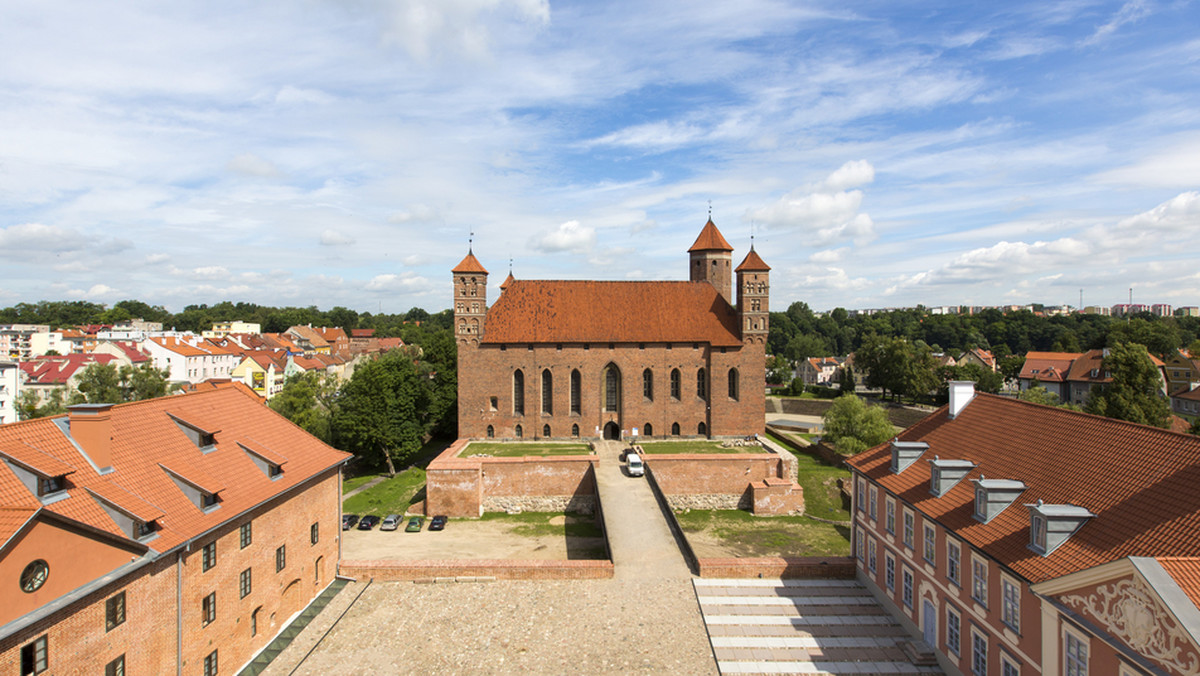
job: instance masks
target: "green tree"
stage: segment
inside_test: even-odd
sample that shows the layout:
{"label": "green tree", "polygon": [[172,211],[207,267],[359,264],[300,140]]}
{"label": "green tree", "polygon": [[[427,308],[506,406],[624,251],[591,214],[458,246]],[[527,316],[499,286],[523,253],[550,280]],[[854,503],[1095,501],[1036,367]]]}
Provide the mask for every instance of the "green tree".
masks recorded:
{"label": "green tree", "polygon": [[1051,406],[1059,406],[1061,402],[1059,396],[1055,393],[1049,391],[1045,388],[1036,384],[1034,386],[1019,393],[1017,398],[1022,401]]}
{"label": "green tree", "polygon": [[835,400],[824,416],[823,440],[832,442],[839,454],[852,455],[882,443],[894,435],[895,430],[882,407],[868,405],[864,400],[853,394],[845,394]]}
{"label": "green tree", "polygon": [[118,369],[115,364],[92,363],[81,372],[76,386],[86,403],[96,404],[105,403],[117,403],[126,401]]}
{"label": "green tree", "polygon": [[169,371],[157,369],[148,361],[137,367],[128,365],[122,366],[119,372],[120,385],[122,392],[123,401],[137,401],[165,396],[171,389],[169,381]]}
{"label": "green tree", "polygon": [[38,395],[35,391],[28,389],[23,389],[17,396],[13,402],[20,420],[27,420],[39,417],[38,413],[40,403]]}
{"label": "green tree", "polygon": [[331,433],[332,404],[336,398],[337,386],[333,377],[313,372],[296,373],[288,378],[283,389],[268,401],[270,408],[284,416],[314,436],[327,443],[332,442]]}
{"label": "green tree", "polygon": [[766,368],[766,382],[770,384],[780,385],[791,382],[793,370],[787,359],[782,356],[776,356],[768,357]]}
{"label": "green tree", "polygon": [[405,461],[419,450],[427,434],[429,403],[428,379],[419,376],[411,354],[406,350],[392,350],[357,367],[353,376],[342,389],[334,416],[334,425],[339,444],[343,449],[365,457],[373,457],[384,462],[390,475],[395,475],[395,460]]}
{"label": "green tree", "polygon": [[1111,374],[1112,382],[1092,392],[1085,407],[1086,412],[1108,417],[1165,428],[1170,424],[1170,410],[1167,401],[1161,394],[1161,373],[1150,358],[1145,346],[1135,343],[1126,343],[1112,346],[1103,361],[1103,368]]}

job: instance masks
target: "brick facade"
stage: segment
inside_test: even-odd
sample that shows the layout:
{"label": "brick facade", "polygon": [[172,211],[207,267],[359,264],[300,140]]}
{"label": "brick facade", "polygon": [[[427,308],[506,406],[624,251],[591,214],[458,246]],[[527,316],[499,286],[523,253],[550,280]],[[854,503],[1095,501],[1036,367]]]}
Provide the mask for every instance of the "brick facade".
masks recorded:
{"label": "brick facade", "polygon": [[430,463],[426,476],[426,513],[453,516],[478,517],[485,511],[485,506],[507,498],[562,498],[561,503],[567,505],[574,498],[593,498],[596,494],[594,472],[597,456],[550,456],[467,458],[458,457],[467,444],[467,440],[459,440]]}
{"label": "brick facade", "polygon": [[[519,282],[523,292],[506,307],[506,324],[490,331],[486,270],[471,253],[453,269],[456,337],[458,352],[459,438],[513,439],[627,437],[637,428],[639,436],[745,436],[763,431],[765,352],[769,306],[769,269],[752,250],[737,270],[737,304],[730,299],[731,250],[710,221],[689,256],[691,282]],[[582,290],[599,296],[610,305],[604,309],[578,300]],[[708,284],[719,293],[711,298],[697,293],[697,284]],[[520,303],[553,305],[558,298],[564,307],[522,307]],[[610,369],[615,373],[616,395],[610,396]],[[501,288],[503,293],[514,293],[512,277]],[[650,307],[665,300],[672,307]],[[681,320],[677,313],[694,314]]]}

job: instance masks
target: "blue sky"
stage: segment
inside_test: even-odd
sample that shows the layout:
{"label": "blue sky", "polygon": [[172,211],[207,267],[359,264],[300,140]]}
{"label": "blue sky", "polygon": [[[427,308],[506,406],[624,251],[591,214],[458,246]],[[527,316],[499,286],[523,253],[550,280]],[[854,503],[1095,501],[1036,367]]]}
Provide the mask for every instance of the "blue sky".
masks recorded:
{"label": "blue sky", "polygon": [[547,2],[543,0],[304,0],[292,3],[192,2],[15,2],[0,5],[0,305],[65,298],[111,303],[132,297],[177,311],[189,304],[227,300],[392,312],[450,307],[450,268],[462,258],[474,231],[474,251],[498,285],[510,268],[520,278],[686,279],[686,251],[711,211],[740,261],[751,241],[772,270],[773,308],[802,300],[816,309],[954,304],[1061,303],[1112,304],[1127,301],[1200,306],[1200,7],[1190,2],[827,3],[741,2]]}

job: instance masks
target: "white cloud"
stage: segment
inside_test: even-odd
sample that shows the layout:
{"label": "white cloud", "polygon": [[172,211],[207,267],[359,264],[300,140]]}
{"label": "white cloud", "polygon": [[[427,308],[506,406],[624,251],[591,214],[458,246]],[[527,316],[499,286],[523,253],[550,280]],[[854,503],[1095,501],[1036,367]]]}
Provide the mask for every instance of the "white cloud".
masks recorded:
{"label": "white cloud", "polygon": [[326,229],[321,233],[320,240],[320,244],[324,246],[340,246],[352,244],[355,242],[354,238],[342,232],[330,229]]}
{"label": "white cloud", "polygon": [[402,3],[378,3],[379,8],[384,11],[387,23],[383,37],[386,43],[400,46],[413,58],[419,61],[426,61],[436,57],[461,56],[473,59],[482,59],[489,55],[494,29],[502,31],[520,30],[522,26],[538,27],[550,21],[549,0],[411,0]]}
{"label": "white cloud", "polygon": [[439,219],[439,215],[437,210],[425,204],[415,204],[408,210],[395,213],[388,217],[389,222],[397,224],[401,224],[413,222],[429,222]]}
{"label": "white cloud", "polygon": [[576,219],[560,224],[556,229],[536,235],[529,244],[535,249],[547,253],[564,252],[585,253],[593,248],[597,240],[594,228],[583,226]]}
{"label": "white cloud", "polygon": [[841,260],[849,250],[848,246],[839,248],[824,250],[816,252],[809,256],[809,260],[814,263],[823,264],[834,263]]}
{"label": "white cloud", "polygon": [[204,266],[195,268],[191,272],[192,277],[196,279],[221,279],[228,278],[230,273],[224,266]]}
{"label": "white cloud", "polygon": [[228,171],[244,175],[270,178],[279,176],[280,172],[274,164],[252,153],[242,153],[231,159],[227,165]]}
{"label": "white cloud", "polygon": [[364,288],[370,291],[393,292],[405,292],[424,291],[430,288],[429,280],[414,273],[405,273],[401,275],[390,273],[375,276],[365,284]]}
{"label": "white cloud", "polygon": [[872,183],[875,178],[875,169],[867,160],[848,161],[825,179],[815,190],[822,192],[837,192]]}
{"label": "white cloud", "polygon": [[1109,36],[1122,26],[1140,20],[1150,12],[1144,0],[1129,0],[1114,14],[1110,21],[1098,27],[1094,33],[1083,44],[1094,44],[1101,41]]}
{"label": "white cloud", "polygon": [[57,253],[77,250],[85,247],[89,244],[78,233],[56,226],[39,223],[24,223],[0,229],[0,256],[26,258],[31,254],[44,252]]}
{"label": "white cloud", "polygon": [[865,244],[875,238],[874,225],[870,215],[860,212],[864,195],[862,191],[847,189],[873,182],[875,177],[874,167],[866,160],[846,162],[824,180],[810,186],[796,189],[780,198],[776,203],[751,211],[748,216],[751,220],[778,228],[797,229],[813,239],[808,244],[822,246],[838,241],[849,239],[859,244]]}

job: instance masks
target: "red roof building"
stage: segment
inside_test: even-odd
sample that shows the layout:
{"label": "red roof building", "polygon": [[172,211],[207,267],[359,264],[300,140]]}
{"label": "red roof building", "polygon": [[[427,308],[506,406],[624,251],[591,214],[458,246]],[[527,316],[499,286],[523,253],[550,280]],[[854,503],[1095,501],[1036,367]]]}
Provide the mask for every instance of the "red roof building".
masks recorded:
{"label": "red roof building", "polygon": [[950,403],[888,442],[848,460],[854,476],[853,541],[859,576],[893,614],[934,649],[948,673],[1028,673],[1195,674],[1200,667],[1200,613],[1195,604],[1200,556],[1200,492],[1194,490],[1200,459],[1200,437],[972,391],[972,383],[952,383]]}
{"label": "red roof building", "polygon": [[119,673],[200,673],[220,660],[232,674],[286,626],[286,622],[335,579],[340,527],[340,467],[350,456],[323,444],[265,406],[245,387],[235,386],[126,404],[73,406],[68,415],[0,425],[0,578],[5,578],[5,604],[0,610],[0,665],[38,665],[27,673],[99,673],[105,666]]}
{"label": "red roof building", "polygon": [[[732,248],[710,219],[688,252],[689,281],[582,281],[506,279],[496,303],[487,307],[487,271],[471,252],[453,269],[455,332],[458,345],[459,435],[471,438],[557,438],[644,436],[743,436],[763,431],[765,342],[768,329],[769,268],[752,249],[735,272],[732,266]],[[736,300],[731,287],[736,272]]]}

